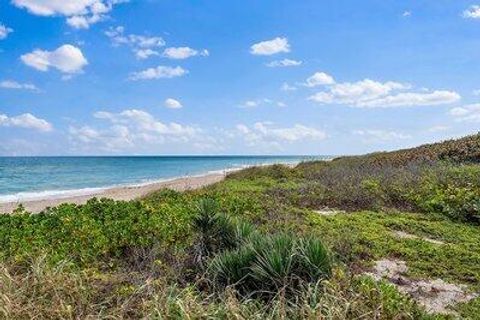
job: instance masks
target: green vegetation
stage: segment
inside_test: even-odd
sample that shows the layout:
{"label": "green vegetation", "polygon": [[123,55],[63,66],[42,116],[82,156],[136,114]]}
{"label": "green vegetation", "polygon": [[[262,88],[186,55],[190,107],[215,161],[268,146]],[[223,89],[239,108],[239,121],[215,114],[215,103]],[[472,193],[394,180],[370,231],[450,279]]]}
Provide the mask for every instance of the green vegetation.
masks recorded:
{"label": "green vegetation", "polygon": [[[380,259],[404,260],[408,268],[405,276],[413,280],[440,278],[450,283],[465,285],[467,291],[480,292],[480,134],[457,140],[388,153],[379,153],[358,157],[342,157],[330,162],[305,162],[294,168],[279,165],[247,169],[229,175],[225,181],[206,188],[182,193],[169,190],[158,191],[139,201],[90,200],[86,205],[65,204],[38,214],[30,214],[21,208],[13,214],[0,216],[0,319],[74,319],[78,318],[123,319],[396,319],[454,319],[454,315],[429,314],[421,305],[386,281],[376,281],[365,274]],[[460,318],[479,319],[480,298],[451,306]]]}

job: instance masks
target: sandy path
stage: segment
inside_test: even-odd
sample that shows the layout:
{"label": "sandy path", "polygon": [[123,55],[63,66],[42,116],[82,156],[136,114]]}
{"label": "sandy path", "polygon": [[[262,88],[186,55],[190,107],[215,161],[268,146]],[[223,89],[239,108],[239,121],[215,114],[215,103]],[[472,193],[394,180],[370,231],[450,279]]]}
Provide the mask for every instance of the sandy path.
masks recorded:
{"label": "sandy path", "polygon": [[[225,174],[219,173],[215,173],[202,176],[185,177],[163,182],[154,183],[140,186],[122,187],[111,188],[93,194],[77,196],[73,196],[58,198],[53,198],[38,200],[34,200],[20,201],[28,211],[36,213],[41,211],[47,207],[51,207],[56,206],[62,203],[68,203],[83,204],[93,197],[104,197],[119,200],[130,200],[139,198],[159,189],[168,188],[179,191],[194,189],[209,185],[220,181],[224,179]],[[0,203],[0,213],[10,213],[17,207],[20,202],[8,202],[4,203]]]}

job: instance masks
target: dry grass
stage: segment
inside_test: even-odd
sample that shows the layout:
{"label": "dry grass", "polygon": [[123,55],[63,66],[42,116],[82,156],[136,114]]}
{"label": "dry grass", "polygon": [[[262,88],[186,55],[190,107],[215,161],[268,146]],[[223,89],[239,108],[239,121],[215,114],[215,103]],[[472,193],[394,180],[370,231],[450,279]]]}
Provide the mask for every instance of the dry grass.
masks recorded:
{"label": "dry grass", "polygon": [[304,290],[299,291],[295,299],[286,299],[282,291],[268,304],[255,299],[241,298],[231,287],[219,294],[209,294],[198,291],[195,286],[180,288],[175,285],[169,285],[158,278],[145,278],[140,281],[134,274],[100,274],[93,271],[69,271],[68,264],[64,262],[49,268],[42,257],[34,260],[29,269],[19,269],[10,265],[3,264],[0,268],[0,319],[273,319],[414,319],[418,319],[419,311],[412,301],[400,296],[392,287],[363,278],[351,278],[339,270],[334,271],[333,279],[306,286]]}

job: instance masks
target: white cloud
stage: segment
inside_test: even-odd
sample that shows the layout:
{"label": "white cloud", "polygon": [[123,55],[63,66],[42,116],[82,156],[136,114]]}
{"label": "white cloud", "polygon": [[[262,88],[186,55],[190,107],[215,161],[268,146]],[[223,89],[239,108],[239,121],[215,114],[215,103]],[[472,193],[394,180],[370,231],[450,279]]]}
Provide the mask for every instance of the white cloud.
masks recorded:
{"label": "white cloud", "polygon": [[[384,83],[368,79],[352,83],[349,82],[328,84],[328,77],[322,77],[327,80],[325,84],[327,90],[316,93],[308,99],[321,104],[338,104],[347,105],[355,107],[368,108],[410,107],[415,106],[428,106],[450,104],[459,101],[461,98],[459,94],[453,91],[442,90],[430,91],[426,89],[419,92],[410,92],[406,90],[411,89],[411,85],[390,81]],[[311,82],[310,87],[316,82]],[[307,79],[307,86],[309,84]]]}
{"label": "white cloud", "polygon": [[314,74],[306,80],[305,86],[309,87],[313,87],[327,85],[331,85],[335,83],[335,81],[333,77],[323,72],[317,72]]}
{"label": "white cloud", "polygon": [[71,74],[80,73],[83,71],[83,67],[89,63],[80,49],[70,44],[65,44],[53,51],[49,51],[37,49],[30,53],[25,54],[21,56],[21,60],[27,65],[41,71],[48,71],[50,67],[57,69],[64,73]]}
{"label": "white cloud", "polygon": [[125,2],[129,0],[56,0],[12,0],[13,4],[18,7],[27,9],[32,14],[43,16],[63,16],[67,17],[67,23],[74,28],[83,29],[89,28],[90,25],[105,19],[108,17],[108,13],[112,10],[114,5]]}
{"label": "white cloud", "polygon": [[410,135],[393,131],[380,130],[372,129],[368,129],[366,130],[355,130],[353,133],[358,136],[362,136],[362,141],[368,143],[383,142],[401,140],[410,139],[411,137]]}
{"label": "white cloud", "polygon": [[183,107],[183,106],[178,100],[171,98],[167,98],[164,103],[165,107],[172,109],[179,109]]}
{"label": "white cloud", "polygon": [[137,109],[128,109],[118,113],[113,113],[102,111],[94,113],[95,118],[108,120],[115,124],[120,124],[147,132],[158,133],[156,134],[175,136],[193,136],[196,132],[195,128],[188,126],[184,126],[174,122],[167,124],[155,119],[152,115],[145,111]]}
{"label": "white cloud", "polygon": [[454,117],[457,121],[464,122],[480,122],[480,103],[476,103],[478,104],[465,105],[467,106],[452,108],[449,112],[449,114]]}
{"label": "white cloud", "polygon": [[410,11],[404,11],[402,14],[403,17],[410,17],[412,14],[412,12]]}
{"label": "white cloud", "polygon": [[266,66],[271,67],[283,67],[300,66],[302,63],[302,61],[293,60],[289,59],[285,59],[281,60],[278,60],[272,61],[266,64]]}
{"label": "white cloud", "polygon": [[157,56],[161,53],[155,49],[161,47],[162,47],[166,44],[162,37],[156,36],[151,36],[132,34],[125,34],[125,28],[121,26],[114,27],[116,28],[111,27],[104,33],[112,42],[114,46],[126,45],[131,47],[135,55],[139,59],[146,59],[152,56]]}
{"label": "white cloud", "polygon": [[208,56],[209,54],[208,50],[204,49],[200,51],[193,49],[189,47],[169,47],[171,48],[166,48],[163,53],[163,56],[170,59],[177,59],[177,60],[190,58],[191,57],[199,55],[204,56]]}
{"label": "white cloud", "polygon": [[290,46],[287,38],[283,37],[277,37],[277,38],[270,40],[257,43],[251,46],[250,53],[254,55],[271,55],[283,52],[287,53],[290,52]]}
{"label": "white cloud", "polygon": [[108,37],[109,37],[114,45],[130,45],[137,48],[148,48],[161,47],[165,45],[165,41],[161,37],[157,36],[151,36],[131,34],[125,34],[125,28],[122,26],[118,26],[114,28],[112,27],[104,33]]}
{"label": "white cloud", "polygon": [[151,147],[171,142],[175,144],[182,143],[197,143],[198,146],[206,146],[202,142],[207,142],[211,140],[202,135],[202,130],[194,127],[173,122],[167,123],[159,120],[149,113],[145,111],[137,109],[128,109],[117,113],[102,111],[94,113],[95,118],[106,121],[107,127],[95,128],[87,125],[78,127],[74,126],[70,127],[69,132],[71,141],[75,147],[83,149],[92,149],[106,151],[113,151],[138,150],[144,147],[147,152],[151,152]]}
{"label": "white cloud", "polygon": [[175,67],[163,66],[159,66],[154,68],[149,68],[143,71],[135,72],[130,75],[129,79],[134,81],[141,80],[147,80],[163,78],[170,78],[179,77],[184,75],[188,73],[188,71],[179,66]]}
{"label": "white cloud", "polygon": [[394,95],[381,98],[369,101],[362,102],[357,105],[360,107],[374,108],[389,107],[401,107],[424,106],[428,106],[450,104],[456,102],[460,100],[460,96],[457,92],[441,90],[431,92],[425,93],[401,93]]}
{"label": "white cloud", "polygon": [[0,126],[11,127],[18,127],[23,128],[32,129],[43,132],[48,132],[53,130],[53,126],[47,121],[43,119],[38,118],[33,115],[29,113],[25,113],[20,115],[12,117],[8,117],[8,116],[4,114],[0,114]]}
{"label": "white cloud", "polygon": [[268,105],[275,105],[279,107],[286,107],[286,104],[283,102],[279,101],[275,101],[271,99],[267,98],[262,98],[264,99],[248,100],[246,101],[239,106],[241,108],[245,108],[245,109],[258,107],[259,106],[267,104]]}
{"label": "white cloud", "polygon": [[236,126],[236,130],[249,146],[255,146],[259,144],[268,144],[279,145],[283,142],[291,143],[300,141],[309,140],[317,141],[324,140],[327,136],[325,132],[321,130],[305,126],[301,124],[296,124],[291,127],[276,127],[270,122],[256,122],[251,128],[243,124],[239,124]]}
{"label": "white cloud", "polygon": [[480,19],[480,5],[473,5],[471,6],[463,12],[463,16],[464,18],[475,19]]}
{"label": "white cloud", "polygon": [[8,34],[13,32],[13,29],[10,28],[1,23],[0,24],[0,40],[7,38]]}
{"label": "white cloud", "polygon": [[138,59],[146,59],[150,57],[151,56],[158,56],[159,54],[159,52],[151,49],[136,49],[138,50],[134,50],[135,54]]}
{"label": "white cloud", "polygon": [[74,16],[67,18],[67,24],[76,29],[87,29],[91,26],[90,25],[98,22],[104,19],[104,16],[100,15],[93,15],[91,16]]}
{"label": "white cloud", "polygon": [[281,90],[284,91],[293,91],[297,90],[297,87],[289,85],[288,83],[283,83],[281,87]]}
{"label": "white cloud", "polygon": [[16,81],[12,80],[2,80],[4,81],[0,81],[0,88],[9,89],[22,89],[27,90],[38,91],[38,89],[34,84],[26,83],[20,83]]}

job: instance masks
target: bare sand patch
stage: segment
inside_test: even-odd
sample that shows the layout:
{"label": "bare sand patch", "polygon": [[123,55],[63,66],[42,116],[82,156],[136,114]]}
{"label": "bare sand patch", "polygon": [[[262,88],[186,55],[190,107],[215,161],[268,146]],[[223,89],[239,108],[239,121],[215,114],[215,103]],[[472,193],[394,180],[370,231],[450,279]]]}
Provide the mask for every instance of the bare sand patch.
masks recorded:
{"label": "bare sand patch", "polygon": [[314,210],[312,211],[320,215],[327,216],[331,216],[342,213],[345,213],[345,211],[341,210],[333,209],[328,207],[324,207],[324,208],[318,210]]}
{"label": "bare sand patch", "polygon": [[449,307],[459,303],[466,302],[478,296],[476,293],[469,293],[466,285],[460,285],[447,283],[441,279],[429,280],[431,279],[419,280],[412,280],[405,276],[408,268],[405,262],[400,260],[394,260],[384,259],[376,262],[372,273],[368,274],[377,280],[385,279],[392,283],[402,292],[408,294],[426,309],[428,313],[451,314],[456,314]]}
{"label": "bare sand patch", "polygon": [[446,244],[445,243],[445,242],[425,237],[421,237],[416,235],[407,233],[402,231],[394,231],[392,232],[395,237],[405,239],[418,239],[435,244],[440,245]]}

